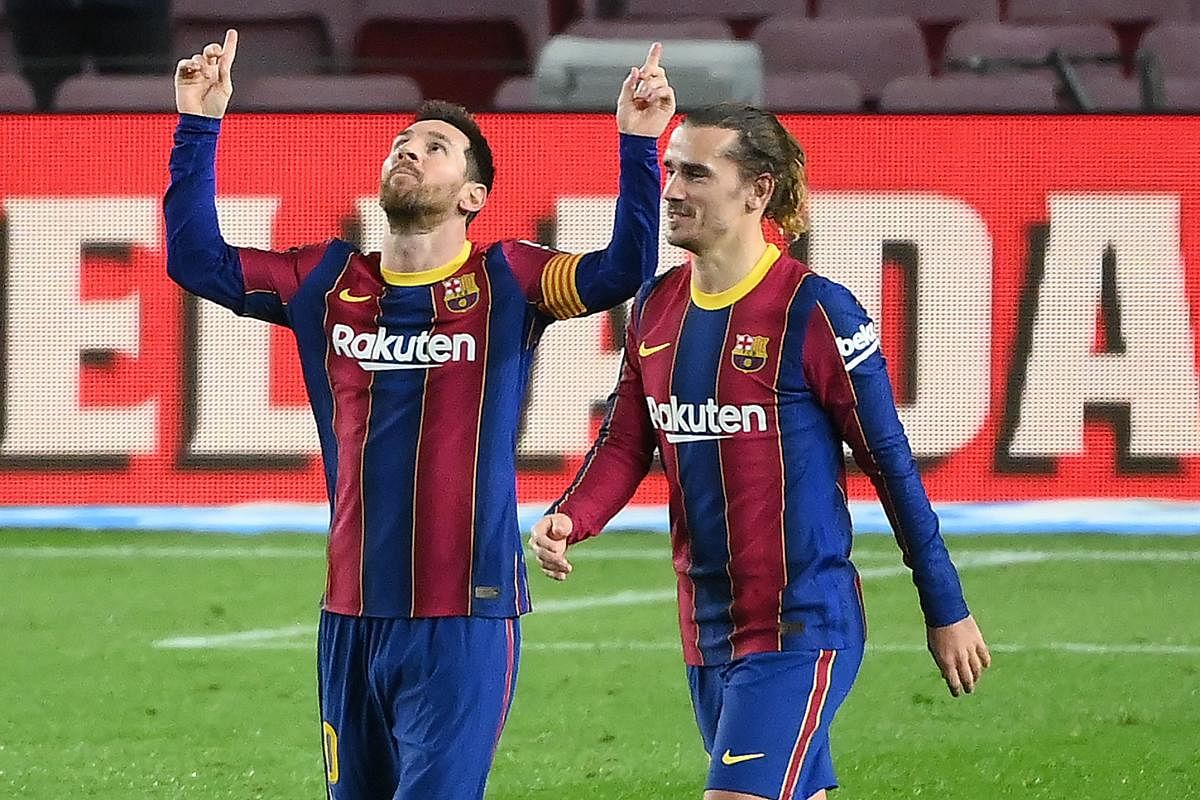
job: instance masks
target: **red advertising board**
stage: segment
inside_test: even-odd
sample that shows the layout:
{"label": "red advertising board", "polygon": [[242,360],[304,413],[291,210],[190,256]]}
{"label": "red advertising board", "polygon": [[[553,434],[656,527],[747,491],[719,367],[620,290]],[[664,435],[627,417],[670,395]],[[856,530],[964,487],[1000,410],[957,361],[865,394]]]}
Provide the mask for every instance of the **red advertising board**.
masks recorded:
{"label": "red advertising board", "polygon": [[[850,285],[880,325],[905,423],[933,499],[942,501],[1092,497],[1200,499],[1200,118],[804,116],[785,119],[807,149],[815,230],[799,247],[816,270]],[[174,118],[166,116],[0,116],[0,504],[312,502],[325,498],[314,433],[288,334],[187,299],[165,276],[160,207]],[[382,228],[374,201],[379,167],[402,116],[233,115],[224,123],[218,161],[219,204],[226,238],[238,244],[281,248],[338,235],[372,245]],[[494,195],[471,231],[472,239],[532,238],[570,250],[606,242],[616,184],[616,134],[609,117],[575,115],[482,117],[499,165]],[[588,447],[600,405],[616,373],[619,316],[556,324],[542,345],[519,446],[521,500],[540,501],[557,495]],[[661,476],[651,475],[636,500],[651,503],[666,499]],[[870,486],[855,474],[851,496],[870,497]],[[682,258],[664,245],[664,264]]]}

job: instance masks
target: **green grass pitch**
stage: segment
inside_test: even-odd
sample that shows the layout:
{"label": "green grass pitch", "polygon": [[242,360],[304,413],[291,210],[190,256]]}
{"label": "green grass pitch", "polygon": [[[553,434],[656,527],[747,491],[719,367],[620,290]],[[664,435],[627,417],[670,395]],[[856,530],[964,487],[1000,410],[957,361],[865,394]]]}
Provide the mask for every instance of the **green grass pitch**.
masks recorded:
{"label": "green grass pitch", "polygon": [[[324,798],[313,647],[318,598],[323,582],[323,541],[313,535],[227,536],[4,531],[0,533],[0,796],[33,800],[71,798]],[[833,726],[834,756],[842,786],[837,798],[1200,798],[1200,539],[1160,537],[1025,536],[950,538],[970,602],[993,649],[994,663],[975,696],[954,700],[947,694],[927,654],[915,594],[893,543],[884,537],[860,537],[855,550],[867,599],[871,644],[857,684]],[[525,647],[515,703],[489,786],[489,800],[699,800],[707,763],[693,722],[680,658],[666,537],[612,534],[578,548],[573,578],[561,586],[531,575],[538,612],[524,619]]]}

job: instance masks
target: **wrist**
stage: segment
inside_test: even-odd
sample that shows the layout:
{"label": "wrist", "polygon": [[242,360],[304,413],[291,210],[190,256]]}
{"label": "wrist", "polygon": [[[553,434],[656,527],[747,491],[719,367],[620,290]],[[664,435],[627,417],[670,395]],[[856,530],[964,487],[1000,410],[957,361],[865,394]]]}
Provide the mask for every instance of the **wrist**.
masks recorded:
{"label": "wrist", "polygon": [[657,162],[658,154],[658,137],[621,131],[619,135],[619,148],[621,156],[641,159],[652,158]]}
{"label": "wrist", "polygon": [[220,131],[221,125],[221,118],[188,112],[180,112],[178,127],[179,131],[203,133],[216,133]]}

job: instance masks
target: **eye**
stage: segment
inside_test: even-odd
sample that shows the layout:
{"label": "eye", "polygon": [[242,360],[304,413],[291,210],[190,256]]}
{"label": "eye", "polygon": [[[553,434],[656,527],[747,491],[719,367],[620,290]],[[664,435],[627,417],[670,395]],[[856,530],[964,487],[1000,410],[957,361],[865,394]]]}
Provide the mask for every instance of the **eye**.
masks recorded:
{"label": "eye", "polygon": [[445,148],[443,144],[439,142],[434,142],[430,144],[429,149],[432,151],[445,151]]}

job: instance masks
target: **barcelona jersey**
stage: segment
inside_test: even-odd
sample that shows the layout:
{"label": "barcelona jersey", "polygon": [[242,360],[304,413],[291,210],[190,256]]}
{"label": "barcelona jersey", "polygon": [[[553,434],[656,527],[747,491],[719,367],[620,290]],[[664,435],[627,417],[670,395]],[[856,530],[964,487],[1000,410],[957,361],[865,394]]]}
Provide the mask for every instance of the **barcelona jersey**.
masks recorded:
{"label": "barcelona jersey", "polygon": [[757,652],[861,646],[866,629],[858,575],[850,559],[852,526],[847,501],[843,442],[848,443],[859,466],[871,477],[914,578],[928,625],[953,623],[968,615],[957,574],[948,556],[897,414],[875,324],[846,289],[769,246],[745,279],[721,294],[705,294],[691,287],[691,265],[682,265],[647,284],[638,296],[628,328],[621,379],[596,442],[570,489],[550,508],[573,519],[572,543],[595,534],[627,502],[658,450],[670,486],[669,508],[684,657],[690,665],[723,664]]}
{"label": "barcelona jersey", "polygon": [[538,339],[549,323],[609,308],[628,300],[655,268],[660,188],[655,138],[622,135],[620,192],[612,242],[604,251],[571,255],[519,240],[480,245],[467,242],[451,262],[423,272],[399,273],[382,268],[379,253],[364,253],[339,239],[280,253],[234,247],[225,243],[216,224],[214,163],[219,121],[184,114],[177,129],[170,162],[172,181],[165,198],[169,274],[181,287],[241,314],[285,326],[294,332],[306,387],[318,430],[331,510],[324,609],[340,614],[382,617],[517,616],[530,608],[516,509],[515,447],[521,408]]}

